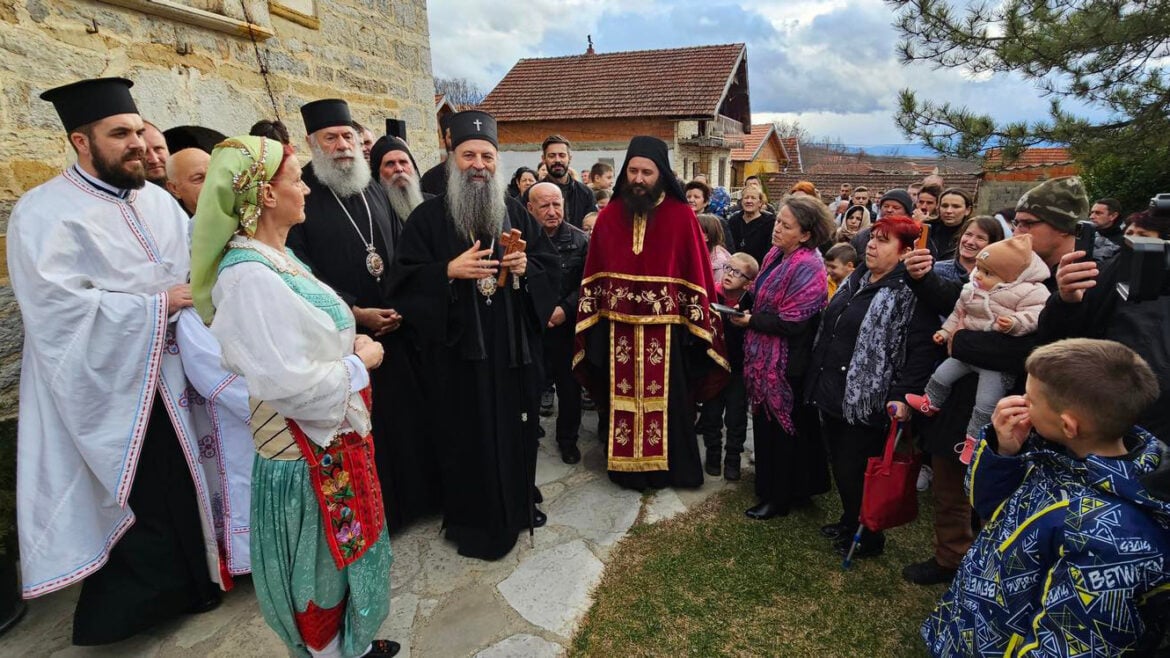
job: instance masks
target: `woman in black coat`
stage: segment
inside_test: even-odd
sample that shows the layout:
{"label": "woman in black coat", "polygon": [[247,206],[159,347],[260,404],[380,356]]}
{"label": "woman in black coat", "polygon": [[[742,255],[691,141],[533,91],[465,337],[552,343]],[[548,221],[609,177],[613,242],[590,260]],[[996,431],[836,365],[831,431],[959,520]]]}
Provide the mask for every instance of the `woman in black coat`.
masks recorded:
{"label": "woman in black coat", "polygon": [[[834,540],[838,552],[848,551],[852,531],[858,524],[867,459],[881,453],[889,426],[888,406],[900,421],[909,419],[909,409],[903,397],[925,385],[942,353],[930,338],[938,326],[938,314],[919,302],[907,284],[907,272],[900,259],[910,252],[921,229],[908,216],[887,217],[875,223],[866,249],[865,262],[838,289],[824,312],[806,377],[806,397],[820,412],[823,435],[827,438],[831,466],[844,511],[838,521],[822,527],[822,534]],[[865,531],[855,557],[879,556],[884,549],[884,533]]]}
{"label": "woman in black coat", "polygon": [[[963,488],[966,466],[959,461],[955,446],[962,443],[967,432],[967,424],[974,406],[975,375],[958,382],[937,416],[933,418],[917,417],[914,427],[929,457],[933,473],[932,494],[935,502],[933,520],[934,530],[933,545],[934,553],[930,558],[906,566],[901,573],[908,582],[924,585],[946,583],[952,579],[962,558],[973,542],[972,509]],[[927,249],[915,250],[903,261],[909,274],[908,285],[919,300],[940,315],[949,315],[983,248],[1004,238],[1004,231],[997,220],[989,216],[976,216],[967,220],[960,229],[954,260],[936,261]]]}

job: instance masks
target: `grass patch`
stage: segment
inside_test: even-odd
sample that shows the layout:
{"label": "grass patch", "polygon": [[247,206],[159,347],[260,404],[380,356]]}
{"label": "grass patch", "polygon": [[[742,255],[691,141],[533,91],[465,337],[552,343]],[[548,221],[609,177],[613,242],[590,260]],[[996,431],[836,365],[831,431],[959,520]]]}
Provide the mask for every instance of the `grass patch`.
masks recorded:
{"label": "grass patch", "polygon": [[841,559],[817,530],[839,514],[839,503],[833,493],[819,497],[815,506],[793,512],[787,517],[763,522],[748,520],[742,512],[756,502],[749,478],[740,487],[724,491],[681,516],[653,525],[636,525],[617,546],[595,594],[595,602],[569,649],[572,656],[926,656],[918,629],[946,587],[922,587],[903,582],[900,573],[904,565],[931,555],[930,495],[923,496],[921,517],[913,524],[889,532],[884,556],[855,562],[848,572],[841,570]]}

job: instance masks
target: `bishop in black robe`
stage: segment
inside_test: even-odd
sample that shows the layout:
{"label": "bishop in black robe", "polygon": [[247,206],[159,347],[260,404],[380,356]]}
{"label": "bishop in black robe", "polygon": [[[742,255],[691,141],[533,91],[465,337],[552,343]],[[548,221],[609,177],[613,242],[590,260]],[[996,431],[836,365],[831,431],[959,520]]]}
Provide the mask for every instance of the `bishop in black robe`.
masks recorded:
{"label": "bishop in black robe", "polygon": [[[422,380],[442,475],[444,519],[448,538],[456,542],[461,555],[491,560],[505,556],[514,546],[518,532],[532,523],[538,415],[536,394],[541,386],[539,335],[558,298],[560,267],[555,247],[524,208],[509,198],[503,232],[518,228],[527,244],[527,268],[515,289],[512,276],[490,296],[483,295],[473,279],[448,279],[447,264],[472,246],[473,237],[459,233],[443,196],[422,202],[411,215],[400,238],[391,277],[391,293],[403,318],[403,329],[419,344],[426,367]],[[476,235],[484,249],[494,241],[496,261],[503,256],[499,235]]]}
{"label": "bishop in black robe", "polygon": [[[389,297],[389,271],[376,278],[366,266],[371,220],[373,227],[373,244],[387,271],[393,259],[402,229],[402,221],[394,215],[384,190],[374,178],[358,196],[338,197],[314,174],[312,163],[303,169],[303,180],[310,189],[305,208],[306,221],[291,228],[286,245],[352,307],[399,309]],[[438,512],[441,500],[437,465],[426,426],[427,418],[420,413],[419,351],[400,332],[394,331],[374,338],[384,344],[385,358],[382,367],[371,371],[373,432],[375,443],[375,459],[381,485],[388,527],[393,533],[419,517]],[[358,324],[358,331],[372,335],[370,330]]]}

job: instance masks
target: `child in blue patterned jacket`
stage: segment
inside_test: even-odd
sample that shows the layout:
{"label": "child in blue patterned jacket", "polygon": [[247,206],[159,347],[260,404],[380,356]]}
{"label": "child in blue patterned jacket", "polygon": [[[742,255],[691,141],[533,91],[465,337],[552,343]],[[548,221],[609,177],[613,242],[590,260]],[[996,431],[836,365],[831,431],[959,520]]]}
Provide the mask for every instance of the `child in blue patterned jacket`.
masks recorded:
{"label": "child in blue patterned jacket", "polygon": [[1162,442],[1132,423],[1158,395],[1160,385],[1148,365],[1132,349],[1108,340],[1070,339],[1038,348],[1026,361],[1026,395],[1001,399],[979,443],[965,481],[973,507],[987,522],[961,564],[952,585],[921,629],[928,648],[934,656],[1116,655],[1151,653],[1161,637],[1170,596],[1170,566],[1165,562],[1170,545],[1170,459]]}

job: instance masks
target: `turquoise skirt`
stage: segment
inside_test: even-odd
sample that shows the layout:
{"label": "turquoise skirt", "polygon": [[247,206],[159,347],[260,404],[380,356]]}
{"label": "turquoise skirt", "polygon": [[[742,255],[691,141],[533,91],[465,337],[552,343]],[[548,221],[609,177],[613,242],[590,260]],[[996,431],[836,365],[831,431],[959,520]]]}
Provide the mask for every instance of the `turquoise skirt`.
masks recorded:
{"label": "turquoise skirt", "polygon": [[261,611],[266,621],[295,656],[310,657],[295,621],[294,612],[305,612],[310,601],[321,608],[332,608],[348,597],[340,634],[342,653],[346,656],[360,656],[366,651],[389,611],[390,571],[393,558],[386,528],[363,556],[344,569],[338,570],[330,553],[322,525],[322,514],[312,489],[306,462],[269,460],[256,455],[253,468],[251,515],[251,548],[253,580]]}

